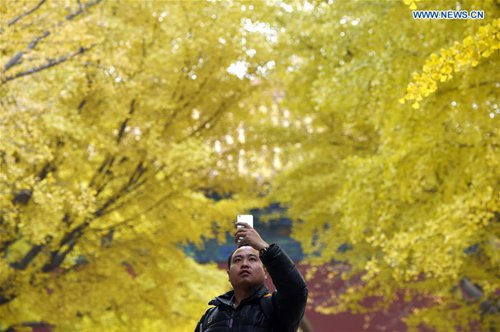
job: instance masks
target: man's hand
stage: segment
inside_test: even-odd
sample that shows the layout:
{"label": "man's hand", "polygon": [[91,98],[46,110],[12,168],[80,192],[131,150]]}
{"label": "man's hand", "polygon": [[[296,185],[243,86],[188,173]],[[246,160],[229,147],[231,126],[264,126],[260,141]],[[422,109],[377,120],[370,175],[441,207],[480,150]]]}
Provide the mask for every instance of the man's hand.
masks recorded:
{"label": "man's hand", "polygon": [[263,240],[256,230],[246,223],[240,222],[235,225],[240,226],[237,230],[234,235],[234,240],[236,244],[240,247],[244,245],[248,245],[259,251],[264,248],[268,247],[270,245]]}

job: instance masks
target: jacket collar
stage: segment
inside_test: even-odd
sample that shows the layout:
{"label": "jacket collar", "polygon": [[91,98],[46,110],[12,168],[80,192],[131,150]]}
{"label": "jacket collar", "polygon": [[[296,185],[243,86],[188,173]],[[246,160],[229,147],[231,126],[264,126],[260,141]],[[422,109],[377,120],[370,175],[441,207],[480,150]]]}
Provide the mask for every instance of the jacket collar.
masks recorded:
{"label": "jacket collar", "polygon": [[[234,290],[232,290],[215,298],[209,302],[209,305],[222,306],[227,306],[232,307],[233,305]],[[263,284],[262,286],[253,288],[250,294],[250,296],[241,301],[241,304],[252,301],[259,298],[270,292]]]}

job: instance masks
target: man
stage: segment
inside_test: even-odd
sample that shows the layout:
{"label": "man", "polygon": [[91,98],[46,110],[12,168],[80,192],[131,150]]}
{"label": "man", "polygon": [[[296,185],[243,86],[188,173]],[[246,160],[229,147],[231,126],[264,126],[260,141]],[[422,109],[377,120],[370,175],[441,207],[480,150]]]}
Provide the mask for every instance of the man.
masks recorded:
{"label": "man", "polygon": [[[303,315],[307,299],[307,288],[303,278],[285,252],[276,244],[270,245],[263,240],[254,228],[246,223],[236,223],[240,226],[234,235],[238,248],[229,256],[227,274],[234,289],[214,299],[208,303],[215,306],[205,312],[194,332],[221,332],[225,331],[244,332],[296,332]],[[267,277],[267,271],[271,277],[277,290],[271,295],[264,285],[264,281]]]}

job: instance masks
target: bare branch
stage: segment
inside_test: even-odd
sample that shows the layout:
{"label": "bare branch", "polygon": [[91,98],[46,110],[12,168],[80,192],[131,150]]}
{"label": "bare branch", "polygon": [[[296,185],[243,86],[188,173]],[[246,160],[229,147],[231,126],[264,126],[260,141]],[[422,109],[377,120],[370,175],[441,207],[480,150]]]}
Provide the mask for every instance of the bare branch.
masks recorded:
{"label": "bare branch", "polygon": [[22,57],[25,53],[25,51],[20,51],[14,55],[4,66],[4,70],[6,71],[12,67],[17,64],[19,64],[22,62],[21,59]]}
{"label": "bare branch", "polygon": [[[92,220],[88,219],[65,235],[65,237],[60,242],[60,249],[51,252],[51,256],[49,260],[42,268],[42,272],[49,272],[54,270],[62,264],[67,256],[74,248],[78,241],[84,234]],[[138,163],[136,168],[130,177],[128,183],[121,188],[115,195],[111,197],[98,209],[94,213],[94,219],[97,219],[108,212],[108,208],[127,194],[144,184],[144,181],[139,181],[146,170],[142,161]],[[34,252],[25,258],[31,261],[38,252]],[[105,162],[101,167],[103,170],[109,162]]]}
{"label": "bare branch", "polygon": [[74,53],[64,56],[62,56],[57,59],[49,59],[47,63],[30,69],[25,71],[20,72],[14,75],[8,76],[3,79],[0,84],[1,85],[21,77],[36,73],[55,66],[62,63],[67,61],[79,55],[84,53],[93,47],[93,46],[86,48],[82,47]]}
{"label": "bare branch", "polygon": [[[90,225],[90,221],[87,220],[82,223],[69,232],[60,242],[60,249],[57,251],[52,251],[50,260],[42,268],[42,272],[49,272],[54,270],[61,265],[66,257],[73,249],[77,242],[83,235],[86,228]],[[62,247],[64,250],[60,251]]]}
{"label": "bare branch", "polygon": [[[27,53],[27,51],[34,49],[39,42],[50,35],[50,31],[45,31],[42,35],[33,39],[27,46],[26,50],[17,52],[4,66],[4,71],[8,70],[14,66],[20,64],[22,60],[23,55]],[[79,6],[78,10],[66,16],[66,20],[71,20],[83,13],[87,9],[101,2],[103,0],[94,0],[96,1],[91,1],[83,5],[78,1]],[[27,71],[20,73],[15,75],[9,76],[0,83],[3,84],[10,80],[27,75],[28,75],[34,72]],[[36,7],[29,11],[19,16],[11,22],[13,24],[23,17],[30,14],[35,10],[39,8],[46,0],[42,0]],[[63,62],[68,59],[62,61],[53,63],[52,64],[50,60],[45,66],[37,67],[41,69],[33,71],[36,72],[48,68]],[[64,22],[60,22],[55,26],[60,26]],[[58,58],[63,59],[64,57]],[[9,22],[9,26],[11,25]]]}
{"label": "bare branch", "polygon": [[89,185],[90,187],[94,187],[97,182],[100,175],[105,174],[112,166],[115,160],[115,156],[107,156],[96,172],[91,179]]}
{"label": "bare branch", "polygon": [[135,104],[136,100],[134,99],[133,98],[130,108],[129,113],[126,119],[121,123],[117,137],[117,144],[119,144],[125,132],[128,122],[133,114],[134,114],[135,108]]}
{"label": "bare branch", "polygon": [[33,41],[31,41],[27,48],[28,50],[32,50],[37,45],[39,41],[49,36],[50,34],[50,32],[49,31],[45,31],[40,37],[36,37]]}
{"label": "bare branch", "polygon": [[131,175],[128,182],[114,195],[109,198],[102,206],[97,209],[94,213],[95,218],[98,218],[109,212],[109,207],[111,206],[126,195],[137,189],[145,183],[145,181],[139,181],[147,169],[142,161],[140,161]]}
{"label": "bare branch", "polygon": [[19,270],[25,270],[26,268],[29,264],[41,251],[43,247],[42,245],[33,245],[31,249],[28,252],[20,261],[9,264],[11,268]]}
{"label": "bare branch", "polygon": [[87,102],[86,98],[85,100],[84,98],[80,103],[78,107],[77,108],[79,113],[81,113],[81,112],[83,108]]}
{"label": "bare branch", "polygon": [[[6,64],[4,67],[4,71],[6,71],[13,67],[13,66],[21,63],[22,61],[22,56],[27,53],[26,52],[26,51],[20,51],[14,55]],[[37,37],[32,41],[30,43],[27,48],[27,51],[32,49],[37,45],[39,41],[49,36],[50,32],[49,31],[45,31],[43,35]]]}
{"label": "bare branch", "polygon": [[128,218],[114,224],[105,228],[101,228],[100,230],[107,230],[121,226],[123,226],[139,217],[140,216],[149,212],[157,208],[161,207],[161,204],[171,197],[177,192],[173,191],[172,191],[167,194],[161,197],[156,201],[152,204],[141,211]]}
{"label": "bare branch", "polygon": [[[177,101],[178,103],[186,99],[183,105],[179,106],[172,114],[168,122],[165,123],[163,131],[166,132],[170,126],[174,123],[174,121],[178,115],[189,107],[190,105],[195,103],[203,94],[202,92],[209,80],[209,77],[213,74],[214,70],[212,69],[203,81],[198,87],[197,91],[191,94],[190,98],[185,98],[183,92]],[[177,87],[178,85],[180,78],[177,82]]]}
{"label": "bare branch", "polygon": [[28,11],[16,17],[7,24],[9,27],[13,25],[23,18],[29,15],[35,11],[43,5],[46,1],[47,0],[41,0],[37,5]]}
{"label": "bare branch", "polygon": [[194,130],[187,136],[180,141],[182,141],[187,138],[192,137],[199,133],[207,128],[209,124],[212,126],[217,122],[227,109],[230,105],[233,100],[237,99],[237,98],[239,94],[236,94],[229,99],[230,100],[225,100],[221,103],[216,111],[208,118]]}
{"label": "bare branch", "polygon": [[67,21],[68,20],[71,20],[77,16],[81,14],[87,9],[101,2],[103,0],[94,0],[96,1],[91,1],[87,3],[84,5],[82,5],[80,1],[78,1],[79,7],[80,8],[76,11],[66,16]]}

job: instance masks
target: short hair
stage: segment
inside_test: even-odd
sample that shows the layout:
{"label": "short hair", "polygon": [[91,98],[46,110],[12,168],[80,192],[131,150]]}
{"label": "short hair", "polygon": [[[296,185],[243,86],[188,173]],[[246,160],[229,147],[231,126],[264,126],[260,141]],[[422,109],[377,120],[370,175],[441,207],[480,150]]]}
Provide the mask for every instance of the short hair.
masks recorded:
{"label": "short hair", "polygon": [[227,260],[227,266],[228,270],[230,269],[231,265],[232,257],[234,253],[238,248],[234,250],[230,253],[230,254]]}
{"label": "short hair", "polygon": [[230,254],[227,259],[227,269],[229,270],[231,266],[232,258],[236,250],[237,250],[242,247],[237,247],[239,248],[234,249]]}

